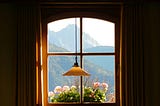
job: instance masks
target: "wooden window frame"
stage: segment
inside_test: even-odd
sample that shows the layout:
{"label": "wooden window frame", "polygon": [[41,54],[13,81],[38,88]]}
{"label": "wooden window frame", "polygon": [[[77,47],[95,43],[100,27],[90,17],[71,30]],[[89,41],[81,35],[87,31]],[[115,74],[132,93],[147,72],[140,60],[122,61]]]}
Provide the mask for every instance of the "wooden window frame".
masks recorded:
{"label": "wooden window frame", "polygon": [[[46,99],[48,94],[48,87],[47,82],[48,77],[47,74],[48,74],[46,70],[47,70],[47,55],[48,57],[47,50],[47,24],[52,21],[58,20],[66,18],[79,17],[96,18],[108,21],[114,22],[115,24],[115,54],[109,53],[107,55],[115,55],[115,70],[117,70],[115,74],[116,79],[115,83],[116,87],[116,103],[100,103],[101,105],[110,106],[120,106],[121,92],[121,85],[120,66],[121,62],[120,57],[121,53],[120,52],[120,38],[121,34],[120,30],[121,22],[121,15],[118,18],[115,17],[111,15],[107,15],[107,13],[103,12],[99,14],[98,11],[93,12],[89,11],[90,12],[80,11],[82,8],[82,10],[88,8],[92,10],[92,8],[100,10],[100,11],[104,9],[108,5],[114,8],[114,2],[113,4],[107,3],[105,5],[100,3],[101,4],[87,4],[87,5],[82,3],[78,4],[76,4],[72,6],[69,4],[62,5],[61,3],[51,6],[47,4],[46,6],[45,2],[42,6],[42,10],[48,8],[46,9],[51,9],[52,12],[54,8],[54,12],[57,12],[58,14],[58,15],[53,13],[53,15],[50,15],[50,11],[48,11],[44,13],[42,11],[42,34],[41,38],[42,42],[42,74],[43,77],[42,82],[42,88],[40,87],[42,90],[42,98],[41,102],[45,105],[43,106],[60,106],[69,105],[67,104],[62,104],[64,103],[58,104],[48,104],[48,100]],[[83,53],[81,52],[77,55],[105,55],[107,54],[105,53]],[[97,105],[97,103],[92,104],[88,104],[82,103],[84,104],[68,104],[71,105]],[[115,5],[117,5],[121,7],[121,3],[119,3]],[[71,8],[77,8],[72,12]],[[60,53],[61,54],[50,54],[53,55],[64,55]],[[66,9],[68,9],[68,13],[66,13]],[[57,11],[60,9],[62,11]],[[119,10],[120,14],[121,14],[121,10],[120,12]],[[68,55],[70,55],[69,53]]]}

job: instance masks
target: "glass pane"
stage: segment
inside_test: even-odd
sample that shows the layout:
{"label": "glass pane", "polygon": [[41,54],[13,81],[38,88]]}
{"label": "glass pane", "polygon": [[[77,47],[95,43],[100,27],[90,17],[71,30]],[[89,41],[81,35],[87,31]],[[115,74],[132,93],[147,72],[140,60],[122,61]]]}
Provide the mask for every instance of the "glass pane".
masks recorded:
{"label": "glass pane", "polygon": [[[48,52],[75,52],[75,34],[76,36],[75,31],[75,18],[67,18],[69,19],[64,19],[52,22],[48,24]],[[76,26],[77,30],[77,49],[78,51],[80,47],[79,46],[79,39],[80,41],[79,32],[79,24],[80,26],[79,18],[77,18],[77,22]]]}
{"label": "glass pane", "polygon": [[115,46],[115,24],[111,22],[98,19],[90,18],[83,18],[82,24],[83,36],[83,52],[114,52]]}
{"label": "glass pane", "polygon": [[[60,102],[79,102],[80,100],[79,87],[80,83],[79,81],[79,77],[65,76],[61,75],[70,69],[73,66],[75,57],[71,56],[49,56],[48,59],[48,98],[49,96],[48,101],[51,102],[55,102],[53,103]],[[79,62],[79,56],[78,58],[78,64]]]}
{"label": "glass pane", "polygon": [[88,71],[91,75],[90,77],[85,77],[84,80],[84,101],[87,102],[102,102],[115,103],[115,57],[113,56],[85,56],[84,55],[83,60],[84,69]]}

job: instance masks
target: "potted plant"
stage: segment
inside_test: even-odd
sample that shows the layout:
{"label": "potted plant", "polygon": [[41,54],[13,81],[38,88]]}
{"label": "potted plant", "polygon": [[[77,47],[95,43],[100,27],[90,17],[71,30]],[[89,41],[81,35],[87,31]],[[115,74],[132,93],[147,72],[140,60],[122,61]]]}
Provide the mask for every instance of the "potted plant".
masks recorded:
{"label": "potted plant", "polygon": [[[74,86],[68,87],[70,86],[66,86],[60,87],[62,86],[56,86],[54,90],[54,91],[49,92],[49,97],[50,101],[55,103],[56,102],[80,102],[80,96],[78,87]],[[83,96],[84,98],[84,102],[99,102],[101,103],[106,101],[106,95],[108,88],[108,84],[106,83],[94,82],[92,86],[84,87],[84,92]]]}

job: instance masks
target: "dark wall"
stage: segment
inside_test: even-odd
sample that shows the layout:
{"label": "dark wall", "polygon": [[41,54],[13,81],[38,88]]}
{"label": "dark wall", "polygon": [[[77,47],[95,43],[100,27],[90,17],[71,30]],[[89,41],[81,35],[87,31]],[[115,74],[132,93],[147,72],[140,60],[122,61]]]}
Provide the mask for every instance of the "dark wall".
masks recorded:
{"label": "dark wall", "polygon": [[144,43],[144,47],[145,56],[144,54],[145,60],[144,59],[145,66],[144,64],[145,71],[144,69],[145,75],[145,92],[146,102],[146,106],[160,106],[159,98],[160,92],[160,86],[159,88],[160,82],[160,46],[160,3],[146,3],[144,7]]}
{"label": "dark wall", "polygon": [[15,106],[15,84],[14,86],[15,82],[16,68],[16,13],[15,15],[16,11],[14,5],[10,4],[0,4],[0,105],[3,106]]}

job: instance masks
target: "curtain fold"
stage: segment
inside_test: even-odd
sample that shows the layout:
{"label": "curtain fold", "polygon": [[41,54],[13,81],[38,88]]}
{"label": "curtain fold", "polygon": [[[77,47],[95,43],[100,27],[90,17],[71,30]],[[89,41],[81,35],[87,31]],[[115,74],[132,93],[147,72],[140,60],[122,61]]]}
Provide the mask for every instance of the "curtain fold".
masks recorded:
{"label": "curtain fold", "polygon": [[16,106],[35,106],[36,104],[36,36],[39,32],[38,25],[38,21],[39,17],[38,16],[38,11],[39,13],[37,6],[34,4],[25,4],[19,3],[21,4],[17,4],[17,64],[16,83]]}
{"label": "curtain fold", "polygon": [[126,42],[123,42],[124,51],[125,59],[124,59],[125,61],[123,67],[123,95],[123,106],[145,106],[144,97],[145,88],[144,85],[144,45],[143,38],[144,40],[143,29],[143,4],[139,3],[126,3],[128,4],[124,4],[123,19],[123,40]]}

